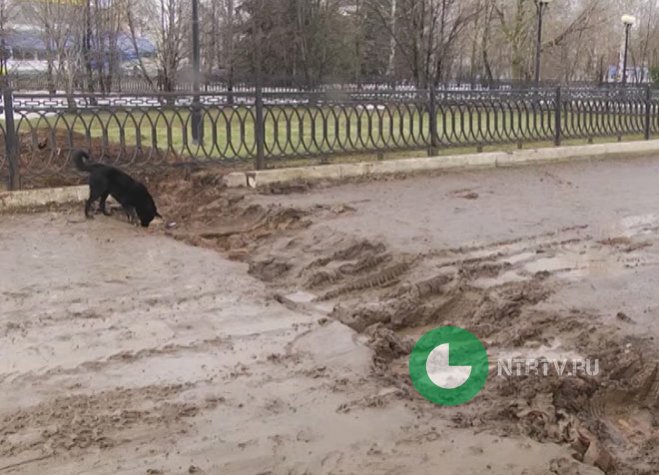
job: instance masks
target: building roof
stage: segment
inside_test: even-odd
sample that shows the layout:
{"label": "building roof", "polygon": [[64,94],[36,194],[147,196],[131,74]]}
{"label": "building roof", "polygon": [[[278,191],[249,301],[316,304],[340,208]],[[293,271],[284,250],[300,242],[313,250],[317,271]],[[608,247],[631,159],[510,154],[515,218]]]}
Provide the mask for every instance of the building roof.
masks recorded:
{"label": "building roof", "polygon": [[[17,49],[37,51],[38,52],[46,50],[46,44],[41,33],[36,30],[22,30],[5,33],[5,47],[11,49]],[[123,60],[129,60],[137,58],[138,55],[151,55],[156,52],[156,48],[152,42],[146,38],[142,37],[137,37],[135,41],[138,52],[136,55],[135,46],[130,35],[121,32],[117,38],[117,47],[121,54]],[[69,38],[66,42],[67,47],[72,46],[74,42],[73,38]]]}

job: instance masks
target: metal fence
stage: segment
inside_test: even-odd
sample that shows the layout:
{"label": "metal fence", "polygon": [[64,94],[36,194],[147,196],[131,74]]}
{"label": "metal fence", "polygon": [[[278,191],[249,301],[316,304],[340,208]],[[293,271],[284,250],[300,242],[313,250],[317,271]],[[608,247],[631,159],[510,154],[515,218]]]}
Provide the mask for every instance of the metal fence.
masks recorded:
{"label": "metal fence", "polygon": [[[162,77],[156,76],[147,77],[141,74],[127,73],[118,75],[110,81],[101,81],[96,78],[90,83],[83,73],[72,78],[50,77],[44,74],[10,73],[5,79],[8,86],[15,91],[33,92],[38,91],[66,91],[71,89],[78,92],[128,93],[134,94],[166,92],[166,83]],[[360,79],[355,81],[335,80],[327,79],[323,81],[315,82],[298,77],[280,76],[266,76],[262,83],[264,91],[281,92],[321,92],[329,89],[336,90],[389,90],[414,88],[412,81],[408,80],[377,77]],[[215,75],[204,75],[200,83],[203,92],[247,92],[255,88],[255,76],[252,74],[247,76],[243,75],[231,78]],[[193,88],[192,74],[188,73],[172,79],[168,84],[172,92],[191,92]],[[471,89],[508,87],[509,83],[493,83],[485,85],[473,82],[469,83],[457,81],[445,86],[452,88],[467,88]]]}
{"label": "metal fence", "polygon": [[0,121],[0,175],[14,188],[46,185],[62,181],[62,177],[74,177],[69,151],[74,148],[90,149],[95,159],[130,169],[193,164],[226,164],[245,162],[261,169],[276,161],[315,157],[326,158],[333,155],[382,154],[392,152],[422,150],[432,155],[449,148],[474,148],[482,151],[484,146],[549,142],[559,145],[565,140],[631,136],[648,139],[659,131],[659,99],[649,87],[606,88],[557,87],[516,90],[462,90],[330,91],[309,93],[248,91],[237,93],[183,93],[99,96],[86,94],[60,95],[22,94],[4,90],[2,107],[5,121]]}
{"label": "metal fence", "polygon": [[[74,92],[83,93],[98,92],[103,93],[136,94],[166,92],[164,80],[155,75],[149,77],[125,71],[113,77],[111,81],[100,81],[96,76],[91,84],[85,74],[80,74],[72,78],[50,77],[43,73],[35,73],[13,72],[3,78],[11,89],[18,92],[53,91],[67,91],[72,87]],[[364,77],[352,80],[325,78],[321,80],[310,80],[304,77],[266,75],[261,82],[264,92],[323,92],[331,90],[339,90],[351,92],[374,91],[417,90],[414,81],[409,78],[399,78],[378,76]],[[436,84],[436,90],[506,91],[533,88],[538,86],[536,82],[521,80],[457,79]],[[256,87],[255,75],[234,75],[231,79],[225,75],[205,74],[201,80],[201,88],[203,92],[219,93],[252,91]],[[171,92],[188,93],[193,91],[192,73],[188,72],[179,75],[170,82]],[[617,83],[577,81],[569,84],[570,89],[580,88],[619,89],[621,85]],[[563,85],[560,81],[543,80],[540,85],[543,88],[553,88]],[[632,87],[638,87],[638,84],[628,83]]]}

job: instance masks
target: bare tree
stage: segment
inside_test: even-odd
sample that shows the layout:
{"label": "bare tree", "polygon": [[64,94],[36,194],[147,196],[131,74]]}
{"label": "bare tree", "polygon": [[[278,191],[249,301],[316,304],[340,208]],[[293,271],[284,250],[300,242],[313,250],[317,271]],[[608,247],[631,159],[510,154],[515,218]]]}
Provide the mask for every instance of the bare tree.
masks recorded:
{"label": "bare tree", "polygon": [[398,0],[396,6],[396,22],[391,21],[391,3],[384,5],[379,1],[371,1],[369,5],[372,11],[381,19],[382,27],[388,30],[407,66],[415,83],[421,87],[426,87],[430,82],[435,83],[447,77],[451,67],[451,60],[454,53],[453,48],[464,29],[477,17],[473,2],[454,0]]}
{"label": "bare tree", "polygon": [[0,79],[3,83],[5,81],[8,73],[7,63],[8,55],[6,36],[8,32],[8,24],[11,18],[11,9],[8,0],[0,0]]}
{"label": "bare tree", "polygon": [[183,48],[185,37],[189,30],[189,17],[186,7],[189,2],[182,0],[159,0],[157,7],[157,18],[159,18],[158,44],[159,74],[159,87],[165,91],[174,91],[177,73],[179,69],[183,55]]}
{"label": "bare tree", "polygon": [[389,52],[387,68],[387,75],[391,77],[394,73],[395,62],[396,56],[396,40],[397,24],[396,20],[397,12],[397,0],[391,0],[390,19],[390,25],[389,27],[391,34]]}
{"label": "bare tree", "polygon": [[[265,77],[288,77],[312,85],[329,80],[346,81],[372,75],[411,80],[421,87],[455,78],[528,79],[532,76],[537,22],[537,0],[201,0],[201,27],[202,67],[208,76],[218,73],[227,79],[230,90],[240,78],[252,79],[257,45]],[[140,54],[140,37],[148,36],[157,46],[158,86],[165,91],[174,90],[190,51],[190,0],[81,0],[73,3],[60,0],[41,0],[29,5],[45,46],[46,74],[51,91],[60,80],[65,84],[79,82],[82,74],[73,72],[69,65],[76,63],[85,74],[88,89],[112,90],[117,80],[122,57],[116,39],[125,34],[131,38],[137,69],[153,88],[156,82]],[[606,67],[617,62],[624,31],[619,19],[622,13],[635,14],[641,21],[633,28],[630,57],[638,65],[657,65],[659,61],[659,28],[656,24],[657,6],[655,0],[561,0],[552,3],[545,13],[544,40],[542,45],[543,77],[566,81],[601,78]],[[11,27],[6,18],[6,5],[21,0],[0,0],[0,41]],[[254,42],[254,28],[257,23],[263,41]]]}
{"label": "bare tree", "polygon": [[[66,69],[70,56],[67,52],[67,47],[72,45],[74,40],[75,10],[76,6],[64,4],[55,0],[44,0],[38,4],[35,4],[30,12],[31,20],[40,28],[42,41],[45,46],[46,76],[48,90],[52,93],[56,92],[58,80]],[[66,84],[67,93],[72,94],[72,84]]]}
{"label": "bare tree", "polygon": [[124,5],[124,9],[126,21],[126,25],[128,29],[134,54],[137,60],[138,68],[141,75],[147,82],[152,90],[155,86],[153,80],[146,67],[142,57],[138,43],[137,24],[136,16],[138,17],[143,16],[142,9],[143,9],[143,5],[137,2],[132,4],[127,2]]}

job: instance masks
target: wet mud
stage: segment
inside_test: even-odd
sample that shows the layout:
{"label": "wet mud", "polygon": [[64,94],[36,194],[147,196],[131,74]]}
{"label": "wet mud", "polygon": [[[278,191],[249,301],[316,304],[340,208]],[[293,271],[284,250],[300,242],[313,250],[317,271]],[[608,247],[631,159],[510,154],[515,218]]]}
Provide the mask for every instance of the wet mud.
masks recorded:
{"label": "wet mud", "polygon": [[[158,458],[151,456],[141,472],[183,473],[189,467],[223,468],[227,474],[244,469],[293,473],[367,470],[396,472],[422,453],[431,453],[419,467],[422,471],[443,464],[447,473],[585,473],[654,474],[659,463],[659,389],[657,295],[653,283],[659,278],[657,249],[659,164],[650,159],[642,161],[460,174],[336,186],[303,184],[258,191],[225,190],[215,172],[194,172],[185,179],[157,178],[151,184],[166,220],[139,237],[149,260],[143,271],[130,273],[132,259],[103,264],[104,271],[115,276],[102,281],[102,293],[119,292],[114,312],[124,309],[155,326],[148,330],[122,318],[118,324],[99,302],[81,303],[72,295],[65,314],[78,325],[113,325],[124,338],[111,352],[102,337],[86,348],[87,360],[73,365],[70,352],[58,353],[49,368],[34,354],[4,372],[1,382],[19,385],[4,398],[15,410],[3,414],[0,453],[12,463],[47,454],[85,462],[84,450],[111,451],[140,439],[140,430],[183,434],[170,446],[188,455],[190,434],[209,437],[207,425],[215,428],[225,408],[246,410],[246,422],[267,414],[266,420],[230,434],[244,438],[212,457],[202,449],[206,462],[178,457],[182,469],[152,466]],[[407,357],[416,339],[431,328],[451,324],[470,330],[484,342],[490,359],[490,375],[484,389],[470,404],[449,410],[431,405],[413,390],[407,372]],[[18,318],[18,307],[40,309],[29,285],[68,295],[73,284],[26,281],[3,293],[10,304],[4,339],[29,339],[46,324],[57,328],[65,317],[60,311],[25,320]],[[523,358],[551,361],[562,359],[598,361],[597,373],[499,375],[498,361]],[[126,365],[134,375],[146,361],[170,358],[186,362],[175,377],[149,381],[124,380],[125,388],[86,381],[84,374],[113,375],[117,365]],[[351,424],[333,421],[336,415],[368,421],[369,430],[355,440],[350,461],[337,453],[338,439]],[[73,222],[75,231],[60,230],[56,234],[89,246],[88,225],[74,208],[47,215],[55,222]],[[135,239],[119,220],[96,220],[108,237],[123,245]],[[278,389],[266,399],[236,394],[237,390],[279,382]],[[254,355],[268,370],[252,363],[239,335],[250,335],[264,345]],[[213,324],[218,298],[236,311],[259,316],[248,321],[230,313]],[[83,395],[44,395],[63,381],[89,390]],[[134,303],[122,293],[127,272],[145,294]],[[303,427],[299,421],[311,412],[324,414],[324,429]],[[319,461],[302,463],[298,444],[310,444]],[[21,401],[22,386],[32,383],[41,391],[34,401]],[[190,321],[166,312],[172,305],[185,311]],[[309,397],[291,396],[291,384],[308,392]],[[250,454],[251,461],[227,454],[236,449]],[[206,354],[229,359],[224,365],[207,360]],[[70,325],[51,335],[65,337],[73,331]],[[178,257],[166,265],[158,260],[175,252]],[[34,342],[20,347],[26,356],[33,352]],[[214,381],[231,384],[216,394]],[[270,328],[279,328],[276,338],[265,338]],[[271,423],[289,421],[271,434]],[[15,473],[35,473],[16,465]],[[149,251],[156,239],[162,251]],[[277,317],[263,317],[275,307]]]}

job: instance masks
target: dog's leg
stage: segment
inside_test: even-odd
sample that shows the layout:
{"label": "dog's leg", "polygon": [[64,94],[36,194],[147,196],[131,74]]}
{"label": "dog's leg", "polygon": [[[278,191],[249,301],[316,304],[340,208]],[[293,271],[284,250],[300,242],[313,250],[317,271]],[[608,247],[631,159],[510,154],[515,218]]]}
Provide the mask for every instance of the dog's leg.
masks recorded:
{"label": "dog's leg", "polygon": [[135,208],[131,208],[132,224],[136,225],[134,226],[138,226],[140,225],[140,221],[136,210]]}
{"label": "dog's leg", "polygon": [[106,209],[106,201],[110,193],[106,191],[106,192],[102,194],[101,199],[100,197],[99,210],[106,216],[111,216],[111,212]]}
{"label": "dog's leg", "polygon": [[92,174],[90,177],[89,182],[90,193],[89,198],[86,203],[85,210],[85,215],[88,219],[92,219],[94,216],[93,211],[93,203],[98,200],[104,195],[107,185],[101,177],[97,177]]}
{"label": "dog's leg", "polygon": [[95,200],[90,196],[90,198],[86,201],[85,208],[85,217],[88,219],[93,219],[94,217],[91,211]]}
{"label": "dog's leg", "polygon": [[137,225],[139,220],[138,219],[136,211],[134,207],[130,206],[127,206],[123,208],[125,212],[127,217],[127,220],[129,223]]}
{"label": "dog's leg", "polygon": [[87,219],[93,219],[94,215],[92,211],[94,202],[100,198],[100,194],[96,191],[95,187],[90,187],[90,195],[85,205],[85,215]]}

